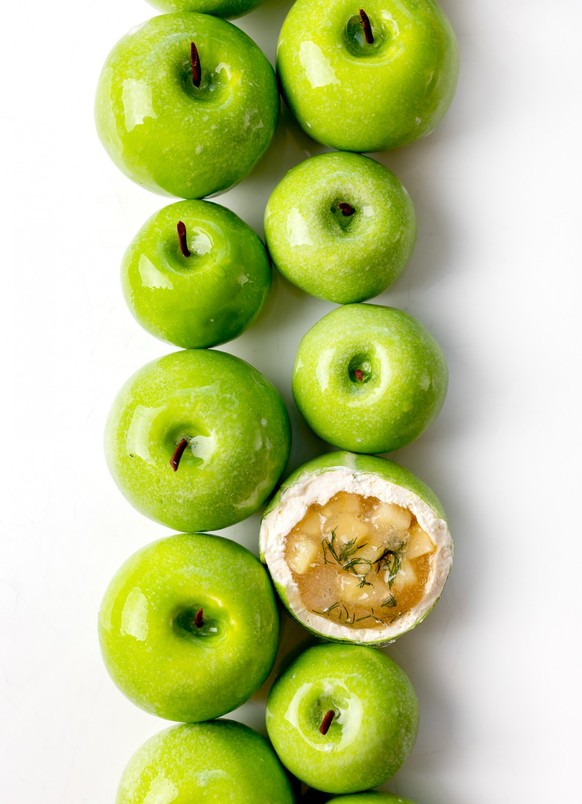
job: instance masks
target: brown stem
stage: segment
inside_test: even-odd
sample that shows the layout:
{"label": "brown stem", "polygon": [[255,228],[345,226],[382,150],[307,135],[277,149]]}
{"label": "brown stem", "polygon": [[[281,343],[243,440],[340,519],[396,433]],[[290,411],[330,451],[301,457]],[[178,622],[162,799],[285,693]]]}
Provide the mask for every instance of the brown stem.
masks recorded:
{"label": "brown stem", "polygon": [[188,439],[183,438],[178,444],[170,460],[170,465],[175,473],[178,468],[183,454],[189,443]]}
{"label": "brown stem", "polygon": [[196,613],[194,620],[194,624],[197,629],[201,628],[204,622],[203,613],[203,608],[200,608]]}
{"label": "brown stem", "polygon": [[188,247],[187,240],[187,233],[185,224],[180,220],[177,225],[177,230],[179,241],[180,248],[181,252],[184,257],[190,257],[191,253]]}
{"label": "brown stem", "polygon": [[368,16],[364,10],[360,8],[359,13],[362,24],[363,29],[365,38],[367,44],[374,44],[374,37],[372,31],[371,24]]}
{"label": "brown stem", "polygon": [[362,382],[364,378],[364,374],[362,370],[357,368],[354,372],[355,377],[358,382]]}
{"label": "brown stem", "polygon": [[355,209],[348,203],[344,202],[340,202],[338,206],[344,216],[347,217],[351,216],[355,213]]}
{"label": "brown stem", "polygon": [[200,59],[198,51],[196,46],[194,42],[191,42],[191,51],[190,58],[191,62],[192,78],[193,85],[197,87],[200,87],[202,77]]}
{"label": "brown stem", "polygon": [[323,735],[327,734],[333,720],[335,716],[335,710],[328,710],[325,714],[323,718],[322,722],[319,728],[320,733]]}

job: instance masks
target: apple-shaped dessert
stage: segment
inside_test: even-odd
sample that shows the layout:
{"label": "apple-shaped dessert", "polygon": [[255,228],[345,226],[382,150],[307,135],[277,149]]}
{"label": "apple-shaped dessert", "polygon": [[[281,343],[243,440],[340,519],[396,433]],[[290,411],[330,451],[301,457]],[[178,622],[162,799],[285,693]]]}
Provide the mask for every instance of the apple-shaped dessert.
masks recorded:
{"label": "apple-shaped dessert", "polygon": [[204,201],[189,200],[172,204],[160,210],[147,221],[128,248],[122,263],[122,285],[129,308],[142,326],[156,336],[184,348],[196,348],[214,346],[236,337],[253,322],[263,304],[271,284],[271,269],[264,246],[254,231],[231,211],[219,205]]}
{"label": "apple-shaped dessert", "polygon": [[292,616],[308,629],[326,639],[365,644],[386,644],[413,628],[427,616],[440,596],[452,564],[453,544],[442,506],[431,489],[405,469],[383,458],[345,453],[330,453],[315,459],[296,470],[283,484],[266,509],[260,530],[260,550],[280,597]]}
{"label": "apple-shaped dessert", "polygon": [[417,698],[411,683],[402,669],[381,652],[369,647],[334,645],[328,644],[309,648],[285,670],[272,687],[267,703],[267,730],[273,746],[283,765],[305,783],[321,791],[332,793],[347,793],[365,790],[383,783],[397,772],[413,748],[418,727],[419,711]]}
{"label": "apple-shaped dessert", "polygon": [[320,320],[304,336],[298,348],[293,374],[293,392],[297,405],[309,425],[317,435],[336,447],[362,453],[379,453],[398,449],[419,437],[440,411],[446,394],[448,379],[447,367],[441,349],[430,333],[413,317],[398,309],[368,304],[354,304],[335,309]]}
{"label": "apple-shaped dessert", "polygon": [[235,721],[222,720],[213,722],[174,726],[152,737],[141,746],[131,759],[122,775],[115,804],[159,804],[172,802],[194,804],[293,804],[294,799],[287,775],[271,748],[261,736],[249,728]]}
{"label": "apple-shaped dessert", "polygon": [[170,720],[196,722],[215,718],[232,711],[252,695],[270,672],[277,652],[279,620],[275,598],[267,572],[255,556],[239,544],[221,537],[207,534],[179,534],[150,544],[126,561],[110,584],[102,602],[99,618],[99,633],[103,657],[110,675],[122,692],[137,705],[151,713]]}
{"label": "apple-shaped dessert", "polygon": [[116,165],[135,181],[151,190],[185,198],[199,198],[226,190],[246,176],[265,152],[274,134],[279,112],[279,98],[273,69],[257,45],[243,32],[227,21],[203,14],[187,12],[157,16],[132,31],[117,43],[106,61],[98,83],[95,107],[97,130],[103,144]]}
{"label": "apple-shaped dessert", "polygon": [[271,256],[279,271],[291,282],[311,295],[342,304],[362,301],[379,294],[396,280],[409,260],[416,239],[416,222],[414,208],[410,197],[396,176],[379,163],[361,155],[335,152],[317,155],[294,167],[275,188],[267,204],[265,215],[265,235]]}
{"label": "apple-shaped dessert", "polygon": [[303,130],[320,143],[342,150],[363,152],[384,150],[407,144],[432,132],[447,110],[455,92],[458,69],[458,53],[454,34],[446,16],[434,0],[369,0],[359,3],[347,0],[296,0],[281,29],[277,54],[277,68],[285,98]]}
{"label": "apple-shaped dessert", "polygon": [[243,16],[258,6],[263,0],[147,0],[155,7],[166,12],[199,12],[219,17],[232,18]]}
{"label": "apple-shaped dessert", "polygon": [[249,364],[223,352],[204,350],[188,350],[167,355],[146,365],[129,379],[117,396],[107,422],[105,440],[106,455],[111,473],[128,500],[141,512],[175,530],[190,532],[220,529],[239,522],[257,511],[271,493],[286,466],[290,448],[290,424],[283,401],[274,386]]}

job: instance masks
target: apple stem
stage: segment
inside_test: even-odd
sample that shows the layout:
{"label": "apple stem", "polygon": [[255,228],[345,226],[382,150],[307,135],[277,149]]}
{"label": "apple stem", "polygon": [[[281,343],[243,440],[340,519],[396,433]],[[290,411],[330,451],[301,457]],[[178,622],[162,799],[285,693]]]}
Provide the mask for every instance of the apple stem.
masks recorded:
{"label": "apple stem", "polygon": [[177,225],[177,230],[181,252],[184,257],[190,257],[191,253],[188,247],[187,240],[187,233],[185,224],[180,220]]}
{"label": "apple stem", "polygon": [[328,710],[325,714],[321,723],[319,730],[322,735],[326,735],[328,732],[332,722],[335,716],[335,710]]}
{"label": "apple stem", "polygon": [[359,13],[362,24],[363,29],[365,38],[367,44],[374,44],[374,38],[370,21],[368,16],[364,10],[360,8]]}
{"label": "apple stem", "polygon": [[172,456],[170,460],[170,465],[175,473],[178,468],[183,454],[189,443],[188,439],[182,438],[176,447]]}
{"label": "apple stem", "polygon": [[201,628],[204,622],[203,613],[203,608],[200,608],[196,613],[194,620],[194,624],[197,629]]}
{"label": "apple stem", "polygon": [[194,42],[191,42],[191,59],[192,81],[195,87],[200,87],[202,75],[201,72],[201,67],[199,54],[196,46]]}
{"label": "apple stem", "polygon": [[352,216],[355,212],[355,210],[350,204],[345,202],[340,202],[338,206],[344,216],[348,217]]}
{"label": "apple stem", "polygon": [[364,378],[364,374],[362,370],[357,368],[354,372],[355,377],[358,382],[363,382]]}

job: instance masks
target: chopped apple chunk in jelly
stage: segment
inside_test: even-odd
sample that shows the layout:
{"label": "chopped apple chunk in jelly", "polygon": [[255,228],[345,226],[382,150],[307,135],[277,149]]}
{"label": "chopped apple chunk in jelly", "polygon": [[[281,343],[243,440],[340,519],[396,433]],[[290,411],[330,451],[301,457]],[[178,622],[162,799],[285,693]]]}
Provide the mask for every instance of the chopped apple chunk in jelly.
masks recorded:
{"label": "chopped apple chunk in jelly", "polygon": [[354,540],[357,542],[364,542],[369,536],[370,528],[369,523],[364,522],[357,514],[343,513],[333,515],[324,520],[323,533],[327,535],[335,532],[335,539],[342,543],[346,544]]}
{"label": "chopped apple chunk in jelly", "polygon": [[410,544],[407,550],[407,557],[410,561],[434,550],[434,546],[428,534],[416,523],[410,530]]}
{"label": "chopped apple chunk in jelly", "polygon": [[307,572],[311,566],[315,566],[317,562],[318,544],[310,538],[298,536],[293,542],[288,557],[289,564],[292,570],[298,574],[303,574]]}
{"label": "chopped apple chunk in jelly", "polygon": [[396,620],[422,600],[436,546],[408,509],[370,497],[340,492],[323,505],[312,504],[302,519],[286,537],[285,556],[306,608],[333,621],[356,628],[379,628]]}
{"label": "chopped apple chunk in jelly", "polygon": [[412,516],[408,510],[397,505],[378,502],[373,508],[371,512],[371,520],[376,527],[380,529],[397,533],[405,533],[409,528],[411,524]]}

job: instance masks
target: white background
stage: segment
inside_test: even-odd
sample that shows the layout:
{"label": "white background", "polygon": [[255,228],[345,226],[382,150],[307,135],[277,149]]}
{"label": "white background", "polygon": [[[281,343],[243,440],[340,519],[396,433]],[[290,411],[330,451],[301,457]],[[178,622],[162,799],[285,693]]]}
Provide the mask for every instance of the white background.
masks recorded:
{"label": "white background", "polygon": [[[424,804],[537,804],[580,802],[580,569],[582,565],[580,441],[580,333],[582,5],[573,0],[442,0],[459,38],[463,66],[454,107],[434,135],[401,151],[379,157],[405,182],[417,206],[420,239],[411,263],[399,282],[378,300],[407,310],[426,324],[441,343],[450,365],[450,393],[440,418],[420,440],[394,456],[435,488],[449,513],[456,544],[456,562],[444,596],[428,621],[387,651],[408,671],[422,702],[419,740],[409,761],[387,787]],[[156,12],[140,0],[31,2],[4,7],[0,31],[0,186],[3,202],[0,301],[2,470],[0,518],[0,801],[4,804],[110,804],[125,762],[144,739],[166,725],[126,702],[101,666],[95,620],[104,589],[119,565],[136,549],[168,531],[136,513],[119,494],[107,472],[102,452],[103,423],[118,386],[139,366],[171,349],[142,331],[127,312],[119,288],[118,265],[126,245],[148,215],[168,202],[135,186],[111,165],[94,132],[91,107],[98,74],[109,49],[128,29]],[[300,336],[333,305],[307,298],[277,278],[265,311],[253,329],[224,348],[248,359],[276,383],[288,404],[296,431],[292,467],[324,448],[301,424],[290,394],[291,365]],[[288,168],[319,149],[284,118],[271,151],[247,182],[220,198],[262,233],[262,213],[270,191]],[[270,0],[241,22],[273,61],[278,30],[290,3]],[[254,548],[258,518],[225,532]],[[263,708],[259,697],[240,716],[259,727]]]}

